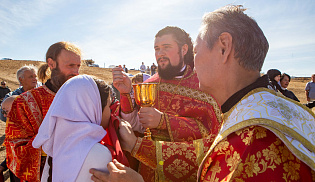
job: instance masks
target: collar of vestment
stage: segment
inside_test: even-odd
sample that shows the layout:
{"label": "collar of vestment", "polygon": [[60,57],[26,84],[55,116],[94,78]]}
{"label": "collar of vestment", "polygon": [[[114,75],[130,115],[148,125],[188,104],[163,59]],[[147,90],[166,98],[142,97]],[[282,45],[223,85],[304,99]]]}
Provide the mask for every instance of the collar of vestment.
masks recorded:
{"label": "collar of vestment", "polygon": [[254,89],[262,87],[264,88],[268,88],[268,84],[270,87],[270,83],[267,75],[263,75],[265,76],[260,77],[253,83],[244,88],[239,91],[235,93],[228,99],[227,100],[221,107],[222,112],[225,113],[228,111],[238,102],[248,93]]}
{"label": "collar of vestment", "polygon": [[187,66],[185,65],[187,64],[185,64],[178,74],[176,74],[178,75],[174,77],[176,78],[182,78],[183,77]]}

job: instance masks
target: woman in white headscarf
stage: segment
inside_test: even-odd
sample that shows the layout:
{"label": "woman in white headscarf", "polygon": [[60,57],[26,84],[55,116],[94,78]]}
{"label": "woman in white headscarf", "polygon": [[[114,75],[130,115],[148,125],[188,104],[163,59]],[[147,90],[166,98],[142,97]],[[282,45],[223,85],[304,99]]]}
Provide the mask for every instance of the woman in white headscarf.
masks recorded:
{"label": "woman in white headscarf", "polygon": [[[79,75],[68,80],[60,89],[57,93],[44,120],[39,129],[39,131],[33,143],[33,147],[37,148],[42,147],[42,149],[47,155],[52,157],[52,181],[64,181],[68,182],[77,181],[91,181],[91,174],[89,174],[89,168],[95,168],[103,171],[107,171],[107,165],[112,159],[111,151],[99,142],[103,139],[106,134],[106,129],[110,120],[111,114],[110,108],[111,98],[110,87],[103,81],[97,80],[87,75]],[[47,160],[41,181],[47,181],[48,176],[48,163]]]}

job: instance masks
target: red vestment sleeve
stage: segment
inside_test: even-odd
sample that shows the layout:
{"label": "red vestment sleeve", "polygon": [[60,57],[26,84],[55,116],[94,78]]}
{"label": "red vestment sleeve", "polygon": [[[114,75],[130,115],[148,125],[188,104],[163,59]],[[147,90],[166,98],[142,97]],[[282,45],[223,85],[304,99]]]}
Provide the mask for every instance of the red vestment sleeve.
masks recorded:
{"label": "red vestment sleeve", "polygon": [[250,126],[235,132],[229,135],[217,144],[210,154],[205,158],[205,162],[202,169],[199,181],[256,181],[254,182],[267,181],[315,181],[315,173],[305,163],[301,161],[294,155],[290,151],[282,141],[273,133],[268,129],[258,126]]}
{"label": "red vestment sleeve", "polygon": [[13,103],[7,122],[5,133],[6,134],[5,143],[7,155],[7,164],[9,169],[19,178],[23,180],[30,181],[40,181],[40,162],[41,150],[32,147],[32,143],[38,131],[38,127],[36,122],[32,115],[27,103],[23,98],[19,96]]}

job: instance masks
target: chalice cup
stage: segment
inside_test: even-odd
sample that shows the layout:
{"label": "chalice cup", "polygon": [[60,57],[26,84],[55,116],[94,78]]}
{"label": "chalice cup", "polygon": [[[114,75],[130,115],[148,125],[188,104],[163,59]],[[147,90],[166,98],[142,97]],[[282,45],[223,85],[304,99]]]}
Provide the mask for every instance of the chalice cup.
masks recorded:
{"label": "chalice cup", "polygon": [[[158,84],[156,83],[139,83],[133,85],[134,93],[135,100],[138,106],[139,105],[141,107],[150,107],[154,106],[156,100],[157,94],[157,88],[156,88]],[[146,128],[146,130],[144,133],[146,139],[151,139],[151,133],[149,128]]]}

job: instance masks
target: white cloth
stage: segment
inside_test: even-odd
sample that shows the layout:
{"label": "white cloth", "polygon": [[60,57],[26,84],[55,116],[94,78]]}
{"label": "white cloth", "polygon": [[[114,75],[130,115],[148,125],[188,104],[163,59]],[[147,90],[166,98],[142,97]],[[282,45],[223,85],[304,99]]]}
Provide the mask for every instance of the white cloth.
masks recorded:
{"label": "white cloth", "polygon": [[33,142],[33,147],[38,148],[42,146],[42,148],[46,154],[53,157],[52,181],[63,181],[70,182],[75,180],[87,155],[92,147],[97,143],[106,135],[106,132],[101,125],[100,127],[102,116],[101,100],[98,88],[92,77],[85,75],[79,75],[68,80],[60,89],[57,93],[39,129],[38,133]]}
{"label": "white cloth", "polygon": [[85,160],[79,173],[77,177],[76,182],[92,182],[91,178],[92,174],[88,171],[92,168],[105,172],[109,173],[108,168],[107,170],[107,165],[111,160],[112,162],[112,157],[111,153],[108,148],[103,145],[99,143],[96,143],[89,152]]}

